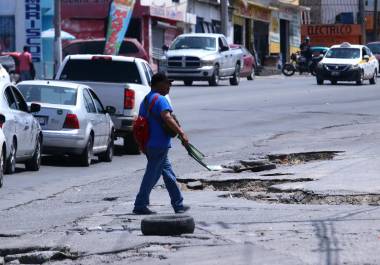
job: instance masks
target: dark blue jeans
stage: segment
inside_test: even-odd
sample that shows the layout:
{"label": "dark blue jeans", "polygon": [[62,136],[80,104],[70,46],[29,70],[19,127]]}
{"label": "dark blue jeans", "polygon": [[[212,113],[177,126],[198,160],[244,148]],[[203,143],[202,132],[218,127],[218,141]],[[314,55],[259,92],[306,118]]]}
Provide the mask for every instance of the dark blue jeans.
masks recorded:
{"label": "dark blue jeans", "polygon": [[168,148],[160,149],[162,148],[147,148],[147,152],[146,155],[148,160],[146,169],[140,188],[139,192],[136,197],[135,204],[135,209],[140,209],[149,206],[149,197],[152,190],[158,181],[161,175],[162,175],[167,190],[171,199],[171,203],[175,211],[183,207],[183,198],[181,192],[176,183],[176,177],[174,172],[168,159]]}

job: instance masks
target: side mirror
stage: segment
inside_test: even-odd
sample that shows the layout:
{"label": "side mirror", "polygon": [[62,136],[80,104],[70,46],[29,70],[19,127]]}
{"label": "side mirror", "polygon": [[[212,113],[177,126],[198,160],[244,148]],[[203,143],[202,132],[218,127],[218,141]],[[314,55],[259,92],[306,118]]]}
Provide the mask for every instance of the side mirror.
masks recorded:
{"label": "side mirror", "polygon": [[31,103],[30,109],[30,113],[35,113],[40,111],[41,109],[41,105],[35,103]]}
{"label": "side mirror", "polygon": [[6,120],[5,116],[2,114],[0,114],[0,127],[1,129]]}
{"label": "side mirror", "polygon": [[167,52],[169,49],[169,48],[165,43],[162,47],[163,52]]}
{"label": "side mirror", "polygon": [[106,108],[105,112],[109,114],[111,114],[111,115],[116,113],[116,108],[112,106],[106,106]]}
{"label": "side mirror", "polygon": [[368,62],[370,58],[368,55],[364,55],[363,58],[364,60]]}

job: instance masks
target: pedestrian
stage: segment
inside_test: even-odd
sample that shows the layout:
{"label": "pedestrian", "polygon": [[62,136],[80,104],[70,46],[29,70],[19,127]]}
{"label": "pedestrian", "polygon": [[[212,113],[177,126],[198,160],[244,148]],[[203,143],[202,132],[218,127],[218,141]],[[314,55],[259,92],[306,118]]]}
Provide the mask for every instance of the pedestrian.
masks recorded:
{"label": "pedestrian", "polygon": [[310,37],[306,36],[308,37],[305,37],[304,42],[301,43],[300,47],[301,55],[306,59],[307,63],[308,66],[312,58],[312,54],[310,42]]}
{"label": "pedestrian", "polygon": [[29,50],[29,48],[28,46],[24,46],[23,48],[23,52],[19,55],[19,60],[20,80],[22,81],[27,80],[31,80],[32,78],[32,72],[31,74],[32,66],[32,56]]}
{"label": "pedestrian", "polygon": [[[176,182],[176,177],[168,158],[168,153],[171,146],[171,137],[164,128],[164,124],[180,136],[184,144],[188,144],[188,137],[173,117],[172,114],[173,109],[165,96],[169,94],[171,82],[164,73],[157,73],[152,76],[151,83],[151,90],[145,98],[140,106],[139,115],[147,118],[149,127],[149,138],[147,144],[145,153],[147,158],[147,164],[140,188],[135,201],[133,213],[138,214],[156,214],[148,208],[149,202],[149,197],[152,190],[162,174],[165,186],[169,193],[171,204],[175,213],[183,213],[191,208],[183,203],[183,198],[180,190]],[[148,109],[150,109],[148,115]]]}

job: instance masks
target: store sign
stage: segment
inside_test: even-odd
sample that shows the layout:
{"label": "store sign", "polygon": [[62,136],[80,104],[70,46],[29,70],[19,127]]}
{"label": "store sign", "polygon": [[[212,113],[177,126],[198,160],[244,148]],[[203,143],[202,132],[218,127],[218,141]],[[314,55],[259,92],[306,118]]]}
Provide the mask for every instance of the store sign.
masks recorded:
{"label": "store sign", "polygon": [[42,38],[41,40],[42,22],[41,24],[42,18],[41,7],[40,0],[25,0],[25,34],[26,38],[25,45],[28,46],[32,55],[33,62],[37,63],[41,62],[42,52]]}
{"label": "store sign", "polygon": [[117,55],[124,38],[126,32],[128,28],[132,16],[135,0],[114,0],[111,5],[109,19],[109,23],[107,31],[107,36],[105,48],[104,54]]}
{"label": "store sign", "polygon": [[186,22],[187,5],[187,1],[181,1],[177,4],[170,0],[141,0],[141,5],[144,6],[149,6],[150,8],[150,15],[152,16],[164,18],[172,20]]}
{"label": "store sign", "polygon": [[302,38],[309,36],[313,45],[318,45],[329,46],[342,43],[343,42],[349,42],[353,44],[360,44],[361,30],[360,25],[354,24],[335,24],[329,25],[302,25]]}
{"label": "store sign", "polygon": [[271,10],[256,6],[252,5],[245,6],[244,4],[239,4],[235,9],[234,13],[235,15],[244,17],[256,20],[262,20],[260,21],[270,22],[271,20]]}

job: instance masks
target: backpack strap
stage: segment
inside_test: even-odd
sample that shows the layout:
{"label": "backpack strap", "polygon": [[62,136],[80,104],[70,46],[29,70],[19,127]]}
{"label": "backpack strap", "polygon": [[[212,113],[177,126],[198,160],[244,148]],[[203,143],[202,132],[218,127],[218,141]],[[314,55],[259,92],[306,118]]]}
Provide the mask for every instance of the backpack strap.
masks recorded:
{"label": "backpack strap", "polygon": [[150,105],[148,107],[148,99],[149,98],[145,97],[144,101],[145,103],[145,107],[147,108],[146,112],[147,116],[148,119],[150,113],[152,110],[159,97],[159,95],[157,94],[155,94],[153,99]]}

